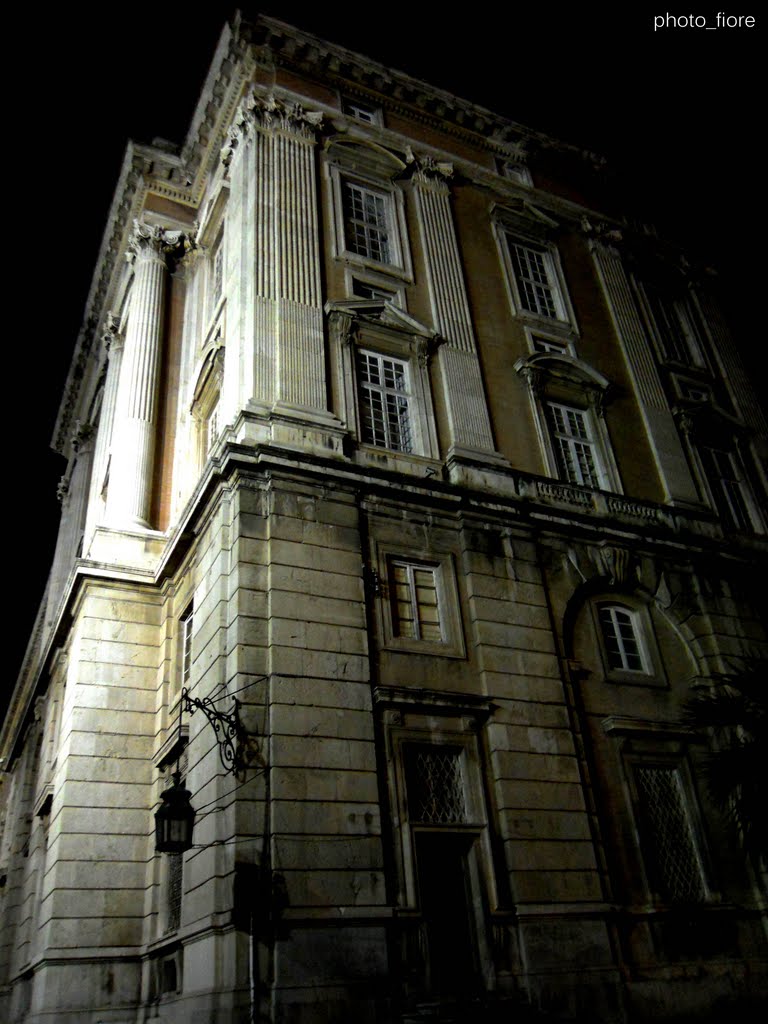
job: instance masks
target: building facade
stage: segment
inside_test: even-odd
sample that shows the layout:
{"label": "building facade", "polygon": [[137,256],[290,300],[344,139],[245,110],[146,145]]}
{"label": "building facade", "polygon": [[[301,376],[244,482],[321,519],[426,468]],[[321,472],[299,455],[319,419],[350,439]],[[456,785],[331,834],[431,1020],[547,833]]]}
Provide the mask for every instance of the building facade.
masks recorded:
{"label": "building facade", "polygon": [[[768,651],[759,570],[766,565],[766,422],[705,275],[648,231],[635,230],[601,199],[599,163],[591,156],[267,17],[226,26],[184,146],[128,146],[53,439],[66,461],[60,534],[49,583],[2,732],[0,1017],[15,1024],[263,1022],[313,1024],[547,1020],[614,1022],[721,1020],[726,1012],[755,1013],[766,993],[765,879],[743,859],[696,771],[708,746],[680,723],[685,697]],[[175,773],[197,813],[190,850],[157,854],[153,818]]]}

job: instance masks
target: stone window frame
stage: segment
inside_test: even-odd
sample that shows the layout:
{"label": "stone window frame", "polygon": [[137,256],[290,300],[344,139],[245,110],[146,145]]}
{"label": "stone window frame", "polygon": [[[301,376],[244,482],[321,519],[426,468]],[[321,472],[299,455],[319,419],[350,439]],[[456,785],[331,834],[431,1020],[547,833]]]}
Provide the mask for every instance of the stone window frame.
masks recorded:
{"label": "stone window frame", "polygon": [[[553,353],[537,353],[517,360],[514,368],[528,388],[536,428],[548,476],[574,486],[623,494],[623,487],[605,419],[605,407],[609,397],[610,381],[583,361],[570,356]],[[572,409],[584,416],[589,442],[593,451],[599,484],[596,489],[569,479],[565,476],[556,446],[549,409],[550,404]]]}
{"label": "stone window frame", "polygon": [[695,782],[695,773],[690,761],[689,744],[697,740],[677,723],[611,716],[602,722],[603,731],[619,744],[618,755],[626,806],[635,840],[634,848],[639,872],[635,871],[641,881],[646,900],[659,909],[691,905],[684,902],[666,898],[659,877],[661,873],[638,784],[636,772],[637,768],[675,770],[683,800],[684,812],[702,889],[702,898],[695,904],[702,907],[719,901],[702,812]]}
{"label": "stone window frame", "polygon": [[[374,561],[378,583],[378,592],[375,610],[382,647],[387,650],[461,659],[466,658],[454,555],[449,552],[435,552],[428,555],[388,543],[375,543],[374,548]],[[394,583],[392,569],[393,565],[408,565],[418,568],[427,568],[433,572],[437,597],[438,616],[442,637],[440,641],[400,635],[394,608]]]}
{"label": "stone window frame", "polygon": [[[470,846],[467,862],[478,943],[480,970],[488,979],[493,973],[491,951],[487,933],[488,922],[479,907],[498,906],[499,901],[491,842],[491,810],[488,806],[483,784],[484,772],[478,734],[492,710],[488,701],[474,696],[394,687],[377,687],[374,693],[374,705],[382,720],[386,760],[386,777],[393,827],[398,913],[406,916],[420,912],[416,860],[416,836],[419,831],[465,836]],[[411,820],[408,805],[407,778],[407,749],[413,746],[443,748],[456,752],[460,759],[465,805],[465,821],[435,825]]]}
{"label": "stone window frame", "polygon": [[[649,607],[642,599],[631,595],[606,593],[595,597],[590,603],[590,609],[605,679],[612,683],[646,686],[658,688],[669,688]],[[602,608],[611,608],[621,610],[630,616],[634,636],[639,648],[643,667],[637,670],[612,665],[600,613]]]}
{"label": "stone window frame", "polygon": [[[345,290],[350,299],[355,300],[361,299],[374,302],[378,301],[382,303],[390,301],[403,310],[407,310],[406,293],[405,285],[391,277],[369,270],[347,267],[345,271]],[[356,285],[370,288],[374,293],[378,290],[382,295],[362,296],[356,292]],[[383,298],[385,292],[387,297]]]}
{"label": "stone window frame", "polygon": [[[211,456],[222,433],[224,425],[219,415],[221,394],[224,375],[225,348],[222,341],[222,329],[216,332],[213,341],[204,354],[199,369],[190,410],[194,431],[193,443],[198,465],[201,471]],[[211,423],[214,416],[218,425],[216,438],[211,439]]]}
{"label": "stone window frame", "polygon": [[341,111],[344,115],[361,124],[377,127],[384,127],[383,111],[381,107],[374,103],[348,95],[341,95],[340,100]]}
{"label": "stone window frame", "polygon": [[[569,341],[577,336],[576,318],[567,287],[560,253],[551,236],[558,227],[558,223],[529,203],[523,203],[520,210],[510,210],[500,207],[492,208],[492,226],[504,272],[504,278],[513,315],[540,329],[551,331],[556,327],[569,333]],[[552,297],[555,315],[551,316],[527,308],[522,297],[519,278],[512,249],[515,244],[541,255],[548,287]]]}
{"label": "stone window frame", "polygon": [[692,295],[686,294],[684,288],[668,287],[662,282],[653,282],[636,278],[634,284],[641,312],[655,349],[660,363],[692,370],[711,372],[706,355],[703,318],[697,313]]}
{"label": "stone window frame", "polygon": [[[325,166],[330,186],[331,240],[332,255],[350,266],[373,271],[409,282],[414,281],[405,211],[405,196],[402,186],[393,179],[405,169],[405,164],[382,147],[349,138],[341,140],[330,140]],[[385,203],[390,253],[387,262],[354,251],[348,246],[344,188],[348,183],[381,197]]]}
{"label": "stone window frame", "polygon": [[[759,460],[752,460],[748,436],[743,425],[722,410],[713,402],[691,402],[684,408],[677,408],[675,412],[694,477],[703,501],[719,519],[724,531],[746,534],[765,534],[768,530],[768,523],[758,500],[759,474]],[[732,504],[732,499],[717,483],[703,453],[715,451],[729,459],[735,478],[730,482],[736,485],[738,497],[743,507],[744,516],[737,519],[731,510],[723,515],[724,503]]]}
{"label": "stone window frame", "polygon": [[[380,463],[382,456],[391,456],[399,468],[406,470],[410,467],[423,473],[430,467],[438,473],[439,450],[428,362],[437,339],[407,314],[387,302],[383,308],[379,302],[359,299],[327,304],[332,338],[339,347],[341,415],[355,442],[360,460]],[[393,358],[407,364],[409,373],[411,426],[414,442],[412,452],[404,452],[369,444],[363,441],[356,353],[358,349]]]}
{"label": "stone window frame", "polygon": [[647,809],[641,796],[637,773],[638,768],[651,769],[674,772],[680,792],[690,845],[698,867],[701,898],[695,902],[699,905],[711,904],[713,897],[709,867],[701,815],[693,786],[691,769],[686,752],[675,754],[660,752],[654,755],[647,753],[625,753],[623,760],[631,813],[635,826],[646,889],[649,897],[655,902],[659,902],[666,906],[675,906],[683,902],[667,896],[662,889],[668,881],[661,878],[663,871],[659,863],[658,852],[652,833],[655,827],[649,825]]}

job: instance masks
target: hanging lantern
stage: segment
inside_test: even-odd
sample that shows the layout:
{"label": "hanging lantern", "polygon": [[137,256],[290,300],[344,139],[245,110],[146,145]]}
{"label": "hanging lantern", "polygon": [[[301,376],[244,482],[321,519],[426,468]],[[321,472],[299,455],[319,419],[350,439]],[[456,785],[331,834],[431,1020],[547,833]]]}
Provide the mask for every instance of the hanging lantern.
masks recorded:
{"label": "hanging lantern", "polygon": [[181,783],[180,772],[173,772],[173,786],[161,793],[162,804],[155,814],[156,834],[156,852],[181,853],[191,848],[195,811],[190,802],[191,793]]}

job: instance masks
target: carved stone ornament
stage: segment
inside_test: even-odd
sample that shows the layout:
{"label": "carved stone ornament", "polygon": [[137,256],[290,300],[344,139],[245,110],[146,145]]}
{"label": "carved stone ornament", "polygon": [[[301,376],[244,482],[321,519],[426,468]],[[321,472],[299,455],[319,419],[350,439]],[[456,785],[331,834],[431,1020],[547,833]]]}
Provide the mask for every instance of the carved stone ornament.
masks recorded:
{"label": "carved stone ornament", "polygon": [[120,317],[110,312],[106,314],[102,336],[106,352],[109,352],[114,344],[120,342]]}
{"label": "carved stone ornament", "polygon": [[607,576],[612,584],[621,587],[627,587],[636,582],[637,570],[635,559],[632,553],[626,548],[610,545],[604,545],[593,551],[593,560],[603,576]]}
{"label": "carved stone ornament", "polygon": [[454,175],[454,167],[452,163],[444,161],[438,161],[428,155],[415,154],[411,148],[406,147],[406,161],[413,169],[413,180],[421,184],[435,186],[447,189],[447,183]]}
{"label": "carved stone ornament", "polygon": [[609,248],[615,249],[618,245],[624,241],[624,235],[621,229],[602,220],[592,220],[584,215],[581,220],[581,232],[593,243],[600,243]]}
{"label": "carved stone ornament", "polygon": [[90,422],[83,424],[78,424],[73,434],[71,443],[74,451],[77,452],[95,436],[95,428]]}
{"label": "carved stone ornament", "polygon": [[313,141],[323,122],[323,113],[307,111],[299,102],[286,103],[272,95],[261,97],[252,89],[244,98],[237,110],[228,134],[229,138],[221,150],[221,161],[228,167],[233,154],[242,139],[253,129],[264,131],[281,131],[291,134],[307,141]]}
{"label": "carved stone ornament", "polygon": [[135,219],[134,224],[134,231],[129,246],[129,252],[141,260],[160,260],[164,262],[167,256],[179,254],[179,250],[183,250],[185,239],[184,233],[179,230],[168,230],[158,225],[146,225]]}
{"label": "carved stone ornament", "polygon": [[354,337],[354,319],[349,313],[337,310],[332,310],[329,314],[329,327],[333,340],[340,346],[345,346],[350,344]]}
{"label": "carved stone ornament", "polygon": [[69,478],[64,474],[59,481],[57,486],[56,495],[59,502],[63,502],[69,492]]}

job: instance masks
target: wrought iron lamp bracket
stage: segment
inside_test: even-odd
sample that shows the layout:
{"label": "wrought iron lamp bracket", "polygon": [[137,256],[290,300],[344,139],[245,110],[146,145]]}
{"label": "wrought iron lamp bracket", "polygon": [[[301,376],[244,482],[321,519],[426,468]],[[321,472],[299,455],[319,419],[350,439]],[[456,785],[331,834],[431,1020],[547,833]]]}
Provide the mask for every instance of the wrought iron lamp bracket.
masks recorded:
{"label": "wrought iron lamp bracket", "polygon": [[233,697],[233,708],[228,712],[220,711],[215,705],[212,698],[192,698],[187,688],[183,688],[181,693],[183,709],[191,716],[198,710],[202,712],[213,728],[217,738],[221,762],[226,771],[236,775],[244,770],[247,766],[243,760],[240,752],[248,738],[248,732],[241,720],[239,710],[242,703]]}

